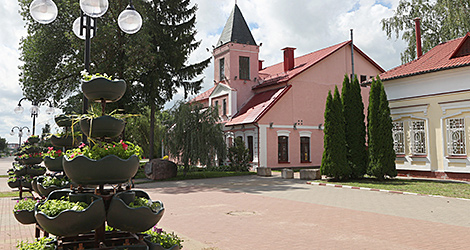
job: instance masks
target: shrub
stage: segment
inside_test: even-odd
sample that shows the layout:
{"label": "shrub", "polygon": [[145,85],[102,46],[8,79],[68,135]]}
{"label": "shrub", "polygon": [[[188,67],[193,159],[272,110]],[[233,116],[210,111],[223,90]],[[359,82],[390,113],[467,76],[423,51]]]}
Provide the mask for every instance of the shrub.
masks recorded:
{"label": "shrub", "polygon": [[250,157],[248,148],[246,148],[244,143],[242,139],[237,137],[238,138],[235,138],[233,146],[229,148],[228,153],[228,157],[230,162],[230,166],[232,167],[234,171],[248,171],[250,166]]}

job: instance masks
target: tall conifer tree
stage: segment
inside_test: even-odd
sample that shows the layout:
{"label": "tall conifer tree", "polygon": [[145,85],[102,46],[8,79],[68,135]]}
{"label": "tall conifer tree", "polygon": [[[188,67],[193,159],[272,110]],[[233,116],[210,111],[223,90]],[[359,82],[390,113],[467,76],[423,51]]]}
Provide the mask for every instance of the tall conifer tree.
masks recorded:
{"label": "tall conifer tree", "polygon": [[365,142],[366,144],[366,131],[364,109],[364,105],[362,101],[361,90],[356,76],[353,83],[351,82],[346,74],[343,81],[342,96],[343,112],[345,120],[345,137],[347,149],[347,157],[349,166],[352,171],[350,177],[354,179],[363,177],[367,169],[367,152]]}
{"label": "tall conifer tree", "polygon": [[345,179],[349,178],[351,171],[347,162],[345,135],[345,124],[343,115],[341,98],[337,86],[335,86],[334,98],[329,91],[326,104],[325,115],[324,142],[324,149],[321,167],[321,174],[338,179]]}
{"label": "tall conifer tree", "polygon": [[368,118],[368,137],[369,155],[368,174],[376,177],[380,180],[384,179],[386,175],[392,177],[396,176],[395,159],[395,154],[393,148],[392,125],[387,97],[382,83],[379,77],[372,82],[369,101]]}

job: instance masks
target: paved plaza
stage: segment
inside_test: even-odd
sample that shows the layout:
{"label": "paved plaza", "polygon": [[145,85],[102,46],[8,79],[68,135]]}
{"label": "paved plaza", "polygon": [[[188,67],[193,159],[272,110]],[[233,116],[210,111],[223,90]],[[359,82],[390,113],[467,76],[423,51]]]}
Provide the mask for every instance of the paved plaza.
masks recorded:
{"label": "paved plaza", "polygon": [[[158,182],[137,184],[135,189],[141,189],[149,193],[153,200],[163,200],[166,209],[165,214],[158,225],[168,231],[173,231],[184,238],[184,249],[193,250],[298,249],[469,249],[468,237],[470,236],[470,200],[400,194],[312,185],[298,179],[282,180],[279,174],[271,177],[249,176],[170,182]],[[16,199],[8,198],[0,198],[0,249],[13,249],[18,240],[32,240],[34,227],[18,224],[11,211]],[[7,178],[2,178],[0,182],[5,182]]]}

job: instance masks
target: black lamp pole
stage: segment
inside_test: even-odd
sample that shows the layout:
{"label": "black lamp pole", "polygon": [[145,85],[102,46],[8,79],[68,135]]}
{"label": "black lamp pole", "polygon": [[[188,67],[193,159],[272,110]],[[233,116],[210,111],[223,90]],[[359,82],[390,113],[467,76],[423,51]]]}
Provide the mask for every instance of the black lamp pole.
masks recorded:
{"label": "black lamp pole", "polygon": [[30,132],[30,129],[26,126],[19,128],[21,127],[15,126],[11,129],[11,135],[14,135],[14,129],[16,128],[18,129],[19,143],[19,148],[21,145],[21,139],[23,134],[23,130],[26,129],[27,129],[28,132]]}
{"label": "black lamp pole", "polygon": [[[16,106],[21,108],[21,103],[23,100],[27,100],[31,101],[32,105],[38,107],[39,109],[39,105],[44,102],[48,102],[49,103],[49,107],[51,108],[53,107],[51,102],[47,99],[46,98],[42,98],[37,100],[31,100],[30,98],[24,97],[18,102],[18,106]],[[35,121],[38,114],[37,110],[31,110],[31,117],[33,118],[32,135],[35,135]],[[22,110],[21,111],[22,113]]]}

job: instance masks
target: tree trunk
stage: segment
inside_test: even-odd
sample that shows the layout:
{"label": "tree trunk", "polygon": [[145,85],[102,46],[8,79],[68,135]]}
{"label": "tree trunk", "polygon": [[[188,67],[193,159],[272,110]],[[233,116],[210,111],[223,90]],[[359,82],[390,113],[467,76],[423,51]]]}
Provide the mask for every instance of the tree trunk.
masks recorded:
{"label": "tree trunk", "polygon": [[154,136],[155,120],[156,106],[154,101],[151,101],[150,104],[151,110],[150,114],[150,118],[149,145],[149,160],[151,160],[153,159],[154,149]]}

